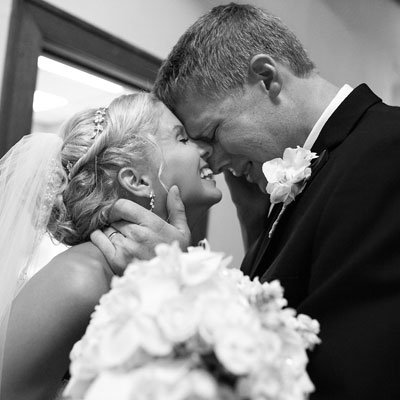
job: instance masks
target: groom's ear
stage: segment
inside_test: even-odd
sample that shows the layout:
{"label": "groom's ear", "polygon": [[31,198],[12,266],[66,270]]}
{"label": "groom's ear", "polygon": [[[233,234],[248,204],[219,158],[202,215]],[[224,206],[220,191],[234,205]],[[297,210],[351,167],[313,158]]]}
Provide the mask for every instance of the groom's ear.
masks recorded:
{"label": "groom's ear", "polygon": [[276,98],[279,94],[282,88],[282,78],[277,64],[271,56],[264,54],[257,54],[250,60],[249,67],[249,76],[250,82],[254,83],[258,81],[262,81],[265,88],[269,94],[272,98]]}
{"label": "groom's ear", "polygon": [[119,170],[117,178],[119,183],[123,190],[129,194],[138,197],[144,197],[148,198],[150,194],[151,190],[151,181],[149,176],[140,172],[140,171],[133,167],[124,167]]}

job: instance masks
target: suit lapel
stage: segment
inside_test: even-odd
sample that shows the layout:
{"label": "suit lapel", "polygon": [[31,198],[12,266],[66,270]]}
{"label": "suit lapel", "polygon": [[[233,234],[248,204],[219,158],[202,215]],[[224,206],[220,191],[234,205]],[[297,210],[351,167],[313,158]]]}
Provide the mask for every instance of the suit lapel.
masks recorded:
{"label": "suit lapel", "polygon": [[311,150],[319,154],[326,149],[330,151],[332,150],[345,140],[363,115],[371,106],[381,101],[364,83],[353,90],[350,94],[339,106],[328,120],[322,129],[315,143]]}
{"label": "suit lapel", "polygon": [[258,265],[260,257],[264,254],[264,249],[266,249],[269,241],[268,234],[274,222],[278,216],[282,207],[282,204],[277,204],[272,210],[266,221],[266,227],[259,236],[256,241],[251,247],[246,254],[241,266],[241,270],[248,276],[252,277],[256,267]]}
{"label": "suit lapel", "polygon": [[[307,190],[313,180],[326,163],[329,157],[329,152],[341,143],[350,133],[359,120],[369,107],[381,101],[364,83],[353,90],[351,94],[342,102],[329,119],[323,128],[318,138],[312,148],[319,156],[311,167],[312,173],[304,190]],[[279,214],[282,207],[282,203],[278,206],[275,206],[267,221],[267,226],[248,255],[247,254],[242,266],[242,270],[252,278],[256,276],[261,276],[269,266],[265,265],[264,258],[272,240],[268,236],[272,226]],[[287,206],[287,208],[294,207],[296,200]]]}
{"label": "suit lapel", "polygon": [[[273,225],[277,219],[282,209],[283,204],[281,203],[275,206],[272,211],[268,221],[266,229],[262,232],[262,240],[257,247],[258,249],[257,255],[253,258],[254,262],[251,268],[246,268],[250,271],[249,276],[252,278],[258,275],[258,273],[263,267],[262,262],[267,251],[273,235],[269,235],[271,229]],[[310,185],[312,181],[328,160],[328,153],[325,149],[321,154],[311,165],[312,172],[310,177],[307,182],[304,191]],[[285,212],[294,205],[296,201],[300,197],[302,193],[300,193],[298,197],[291,203],[287,206]]]}

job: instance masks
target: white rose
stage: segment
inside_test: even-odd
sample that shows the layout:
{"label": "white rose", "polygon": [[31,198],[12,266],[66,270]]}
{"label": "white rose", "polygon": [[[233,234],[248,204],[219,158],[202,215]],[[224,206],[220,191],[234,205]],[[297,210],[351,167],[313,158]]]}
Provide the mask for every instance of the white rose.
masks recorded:
{"label": "white rose", "polygon": [[190,301],[188,297],[181,296],[167,301],[161,308],[157,318],[158,325],[159,325],[166,338],[175,343],[184,342],[196,333],[199,319],[199,313]]}
{"label": "white rose", "polygon": [[245,398],[263,400],[268,400],[280,398],[285,399],[287,397],[280,397],[284,386],[281,380],[281,374],[279,370],[268,366],[259,370],[253,375],[240,379],[238,383],[238,391],[242,399]]}
{"label": "white rose", "polygon": [[297,317],[298,327],[297,329],[299,333],[303,340],[304,345],[308,348],[312,349],[315,345],[320,343],[321,341],[318,335],[320,330],[320,326],[318,321],[311,318],[308,315],[300,314]]}
{"label": "white rose", "polygon": [[247,374],[255,369],[259,368],[259,364],[261,360],[260,345],[258,334],[245,326],[232,326],[229,330],[219,331],[216,337],[215,350],[216,355],[219,360],[224,366],[228,370],[234,374],[238,375]]}
{"label": "white rose", "polygon": [[136,351],[139,350],[141,341],[141,333],[137,328],[135,321],[129,320],[122,326],[111,326],[103,330],[101,341],[99,344],[99,361],[102,367],[109,368],[123,364],[133,357]]}
{"label": "white rose", "polygon": [[83,399],[87,391],[91,385],[93,381],[93,379],[84,379],[79,376],[75,375],[73,375],[69,380],[63,392],[63,398],[66,397],[76,399]]}
{"label": "white rose", "polygon": [[285,180],[285,166],[282,159],[280,158],[276,158],[264,163],[262,167],[262,170],[268,182],[274,183],[279,182],[281,182]]}
{"label": "white rose", "polygon": [[102,369],[102,364],[99,355],[99,337],[86,335],[74,345],[70,355],[71,362],[70,367],[71,376],[75,376],[80,381],[92,381]]}
{"label": "white rose", "polygon": [[270,194],[270,200],[272,204],[276,204],[282,202],[290,201],[294,199],[293,195],[292,194],[292,184],[288,183],[281,183],[273,182],[267,184],[267,193]]}
{"label": "white rose", "polygon": [[212,278],[220,267],[223,257],[223,253],[214,253],[203,250],[204,251],[194,251],[182,254],[181,259],[181,265],[180,274],[181,280],[184,285],[193,286],[198,285]]}
{"label": "white rose", "polygon": [[248,327],[248,329],[257,330],[260,328],[260,322],[252,309],[249,308],[248,304],[239,302],[240,299],[229,298],[219,298],[215,296],[208,296],[198,300],[197,307],[199,307],[200,316],[199,327],[199,333],[206,342],[211,344],[215,342],[217,334],[221,331],[225,331],[231,329],[232,326],[240,325]]}
{"label": "white rose", "polygon": [[309,166],[311,160],[317,157],[316,153],[310,151],[297,145],[297,148],[286,148],[283,155],[283,161],[288,167],[289,165],[296,169],[303,169]]}
{"label": "white rose", "polygon": [[114,326],[106,331],[103,335],[102,341],[99,346],[99,355],[101,364],[109,368],[122,365],[128,362],[136,365],[141,363],[146,357],[143,353],[142,349],[152,356],[164,356],[168,354],[172,351],[172,344],[163,335],[153,319],[144,315],[138,314],[130,318],[123,326],[119,327]]}
{"label": "white rose", "polygon": [[159,312],[160,308],[166,301],[179,295],[180,289],[178,281],[172,277],[165,277],[161,279],[156,279],[152,277],[144,277],[143,279],[139,278],[135,283],[135,291],[140,301],[141,312],[151,316],[156,316]]}
{"label": "white rose", "polygon": [[263,330],[260,336],[260,343],[259,350],[261,354],[261,357],[264,362],[269,364],[275,361],[281,354],[283,344],[278,334],[277,334],[272,331],[267,330]]}
{"label": "white rose", "polygon": [[90,326],[96,326],[95,330],[99,329],[100,327],[109,325],[110,323],[114,323],[119,321],[124,322],[131,315],[138,312],[139,306],[139,301],[138,297],[131,288],[125,285],[115,288],[101,298],[98,306],[96,306],[96,311],[92,316],[92,320]]}
{"label": "white rose", "polygon": [[266,190],[270,197],[272,204],[283,202],[287,204],[294,200],[294,199],[300,190],[300,186],[296,184],[309,178],[311,174],[311,168],[309,168],[312,159],[317,158],[316,154],[302,148],[298,147],[296,149],[290,148],[285,149],[283,156],[283,158],[278,158],[265,162],[262,167],[262,170],[268,182]]}
{"label": "white rose", "polygon": [[286,350],[285,365],[284,369],[281,371],[286,374],[295,378],[300,377],[305,371],[308,360],[306,352],[303,348],[299,347],[296,348],[292,347],[289,352]]}
{"label": "white rose", "polygon": [[88,390],[83,400],[108,400],[112,399],[125,400],[131,400],[134,386],[134,382],[132,380],[132,374],[128,373],[102,372]]}
{"label": "white rose", "polygon": [[[115,385],[120,384],[122,389],[122,395],[129,393],[128,399],[143,400],[181,400],[181,398],[174,396],[173,392],[180,382],[186,378],[188,371],[187,366],[183,363],[171,362],[167,363],[149,364],[141,368],[134,370],[127,375],[127,382],[121,379],[120,381],[116,380],[113,382],[109,381],[108,386],[113,391],[106,400],[116,399],[119,400],[120,388]],[[93,400],[98,398],[94,397],[88,400]],[[96,389],[96,394],[101,394]],[[105,399],[105,396],[99,399]],[[104,388],[105,392],[108,389]],[[125,400],[124,396],[122,399]]]}
{"label": "white rose", "polygon": [[214,400],[218,398],[218,387],[216,382],[211,375],[202,370],[192,370],[178,382],[168,395],[168,400],[186,400],[190,399],[203,400]]}

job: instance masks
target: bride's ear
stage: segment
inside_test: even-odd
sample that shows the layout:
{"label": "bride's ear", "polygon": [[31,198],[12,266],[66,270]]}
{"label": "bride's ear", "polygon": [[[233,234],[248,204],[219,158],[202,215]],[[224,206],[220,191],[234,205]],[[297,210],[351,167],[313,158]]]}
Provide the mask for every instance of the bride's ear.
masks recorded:
{"label": "bride's ear", "polygon": [[250,60],[249,67],[249,78],[250,82],[262,81],[265,88],[268,92],[271,98],[274,99],[278,96],[282,88],[282,78],[280,70],[278,65],[273,58],[268,55],[264,54],[257,54]]}
{"label": "bride's ear", "polygon": [[140,171],[133,167],[123,167],[118,173],[118,181],[123,190],[127,192],[131,195],[138,197],[144,197],[149,198],[151,191],[151,180],[149,176],[140,172]]}

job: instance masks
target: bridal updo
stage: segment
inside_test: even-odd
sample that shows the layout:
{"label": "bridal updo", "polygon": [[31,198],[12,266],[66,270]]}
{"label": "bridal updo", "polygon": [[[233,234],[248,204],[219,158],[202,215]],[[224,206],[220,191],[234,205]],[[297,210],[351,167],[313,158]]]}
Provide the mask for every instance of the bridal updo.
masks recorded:
{"label": "bridal updo", "polygon": [[121,195],[117,177],[119,170],[125,166],[142,164],[151,167],[155,165],[154,154],[155,143],[154,135],[158,127],[160,112],[159,101],[153,95],[146,93],[138,93],[120,96],[110,104],[107,110],[102,124],[103,130],[95,137],[95,125],[94,121],[97,109],[86,110],[77,114],[64,124],[61,134],[64,142],[61,153],[62,173],[62,182],[53,207],[47,229],[55,239],[67,245],[75,245],[90,240],[90,235],[94,230],[103,228],[108,225],[108,212],[113,204]]}

